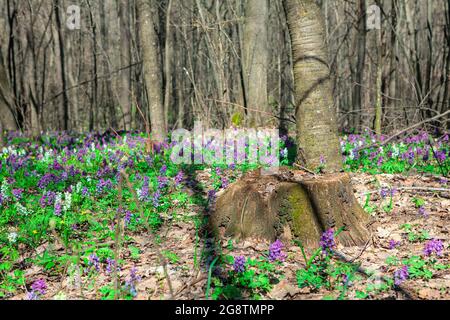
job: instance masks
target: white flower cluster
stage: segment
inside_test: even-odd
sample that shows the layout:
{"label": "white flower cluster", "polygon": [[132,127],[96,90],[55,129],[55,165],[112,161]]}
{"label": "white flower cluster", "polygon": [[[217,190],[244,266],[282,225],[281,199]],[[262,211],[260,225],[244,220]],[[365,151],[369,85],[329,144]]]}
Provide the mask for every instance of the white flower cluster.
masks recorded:
{"label": "white flower cluster", "polygon": [[65,199],[63,205],[63,210],[66,212],[70,210],[72,203],[72,194],[68,192],[65,192],[64,197]]}
{"label": "white flower cluster", "polygon": [[13,244],[16,243],[17,239],[17,233],[15,232],[10,232],[8,235],[8,241]]}
{"label": "white flower cluster", "polygon": [[61,207],[61,208],[64,212],[68,212],[71,208],[72,204],[72,194],[69,192],[65,192],[64,195],[64,199],[63,201],[63,196],[61,193],[57,193],[55,199],[55,208],[58,203]]}
{"label": "white flower cluster", "polygon": [[75,187],[74,189],[76,194],[81,194],[82,188],[83,186],[81,182],[78,182]]}
{"label": "white flower cluster", "polygon": [[399,149],[396,144],[393,144],[392,146],[393,154],[392,152],[392,157],[398,157],[400,153]]}
{"label": "white flower cluster", "polygon": [[2,149],[2,156],[9,155],[17,156],[18,155],[24,155],[25,153],[25,151],[23,149],[19,151],[13,147],[11,146],[9,146]]}
{"label": "white flower cluster", "polygon": [[44,155],[42,159],[42,161],[46,163],[52,161],[53,159],[54,153],[53,155],[53,150],[47,150],[44,154]]}
{"label": "white flower cluster", "polygon": [[9,198],[8,194],[9,190],[9,186],[6,180],[7,179],[4,179],[0,188],[0,193],[2,197],[4,200],[8,200]]}
{"label": "white flower cluster", "polygon": [[30,213],[28,209],[18,202],[15,205],[16,209],[19,214],[24,216],[28,216]]}

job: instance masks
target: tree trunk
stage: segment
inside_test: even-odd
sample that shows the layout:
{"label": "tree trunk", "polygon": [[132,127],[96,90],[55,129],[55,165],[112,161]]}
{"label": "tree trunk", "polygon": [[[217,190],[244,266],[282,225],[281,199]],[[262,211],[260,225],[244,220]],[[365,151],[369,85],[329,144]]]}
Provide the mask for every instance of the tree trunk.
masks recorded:
{"label": "tree trunk", "polygon": [[16,120],[12,111],[15,105],[12,90],[10,86],[8,77],[1,53],[1,46],[0,48],[0,121],[2,125],[2,130],[16,130],[18,129]]}
{"label": "tree trunk", "polygon": [[160,59],[160,48],[156,28],[155,17],[157,17],[157,1],[153,0],[137,0],[139,28],[145,84],[146,84],[149,107],[150,120],[151,124],[152,138],[157,141],[162,141],[166,139],[167,132],[164,112],[162,88],[162,81],[161,83],[162,73]]}
{"label": "tree trunk", "polygon": [[342,160],[340,152],[335,108],[333,100],[328,61],[328,54],[325,42],[325,35],[324,20],[321,13],[321,9],[316,4],[314,0],[285,0],[285,5],[292,45],[292,52],[294,64],[294,73],[296,108],[296,114],[298,137],[298,159],[301,164],[312,170],[323,167],[325,172],[336,172],[342,170]]}
{"label": "tree trunk", "polygon": [[55,0],[54,5],[54,9],[56,21],[56,25],[58,34],[59,52],[60,58],[60,74],[62,82],[61,84],[62,86],[62,115],[63,119],[62,124],[62,129],[66,131],[69,129],[69,100],[67,90],[66,64],[65,59],[65,53],[64,38],[62,22],[60,11],[60,0]]}
{"label": "tree trunk", "polygon": [[256,111],[268,112],[267,78],[269,57],[268,44],[268,35],[269,5],[267,0],[247,0],[245,11],[245,21],[243,31],[243,55],[244,81],[246,93],[246,101],[248,109],[247,114],[247,124],[251,127],[263,126],[270,118],[265,114]]}
{"label": "tree trunk", "polygon": [[378,49],[377,56],[376,89],[375,115],[374,125],[375,133],[379,136],[381,135],[382,115],[383,111],[382,108],[382,85],[383,63],[382,55],[383,57],[382,50],[382,31],[377,29],[377,35]]}
{"label": "tree trunk", "polygon": [[352,121],[355,132],[359,132],[360,128],[361,121],[361,116],[364,104],[363,103],[364,99],[363,98],[362,91],[364,84],[365,61],[366,59],[366,20],[366,0],[359,0],[359,13],[358,34],[358,50],[357,65],[355,77],[355,83],[353,95],[353,104],[352,104],[354,113],[352,115],[352,119],[355,121]]}
{"label": "tree trunk", "polygon": [[342,163],[330,81],[325,38],[324,22],[319,8],[313,0],[285,0],[285,3],[292,43],[297,111],[297,124],[300,162],[310,169],[322,168],[329,174],[318,176],[306,176],[297,171],[281,170],[273,176],[261,175],[260,171],[253,172],[231,186],[218,196],[215,211],[211,218],[211,229],[218,235],[224,234],[236,237],[260,237],[272,240],[279,238],[289,239],[293,237],[299,239],[308,247],[318,246],[321,233],[331,228],[335,230],[344,227],[345,231],[340,234],[337,240],[345,246],[361,245],[368,241],[369,235],[365,225],[369,217],[356,201],[348,174],[341,174]]}
{"label": "tree trunk", "polygon": [[[131,46],[131,36],[129,26],[130,21],[129,17],[128,0],[119,0],[119,4],[118,13],[120,21],[120,43],[121,49],[120,56],[121,66],[125,67],[131,64],[130,52]],[[119,102],[123,114],[122,125],[124,130],[130,130],[131,128],[131,75],[130,69],[127,68],[121,71],[120,78],[120,85]]]}
{"label": "tree trunk", "polygon": [[166,34],[164,63],[165,83],[164,111],[165,119],[166,123],[166,127],[168,127],[169,121],[169,111],[171,104],[171,97],[173,93],[172,74],[172,62],[174,49],[173,46],[173,35],[171,25],[172,21],[171,21],[173,2],[173,0],[169,0],[167,7],[166,18]]}

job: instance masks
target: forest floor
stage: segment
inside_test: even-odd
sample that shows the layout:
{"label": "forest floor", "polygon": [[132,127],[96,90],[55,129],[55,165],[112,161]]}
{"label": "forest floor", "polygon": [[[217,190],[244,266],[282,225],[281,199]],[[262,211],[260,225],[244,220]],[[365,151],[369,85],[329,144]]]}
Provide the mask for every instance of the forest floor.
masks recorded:
{"label": "forest floor", "polygon": [[[35,147],[27,140],[12,137],[9,149],[4,149],[0,169],[2,183],[0,201],[0,299],[220,299],[450,299],[450,275],[449,242],[450,202],[449,181],[440,174],[449,168],[447,139],[436,141],[435,149],[424,152],[424,143],[415,139],[390,146],[357,158],[350,157],[347,149],[355,148],[363,137],[343,143],[342,148],[356,197],[371,219],[368,227],[372,237],[366,246],[345,248],[339,245],[307,262],[318,250],[303,250],[295,241],[281,244],[282,255],[270,242],[254,239],[235,241],[226,238],[219,241],[209,238],[206,223],[214,208],[214,199],[231,183],[249,171],[234,168],[201,166],[189,169],[170,164],[162,153],[149,157],[145,154],[141,138],[110,142],[94,137],[84,137],[79,140],[60,136],[44,142],[42,147]],[[167,270],[173,291],[171,295],[159,253],[165,257]],[[126,169],[129,175],[124,183],[116,168]],[[72,145],[61,150],[63,140]],[[431,152],[440,157],[440,162],[430,156]],[[244,259],[245,264],[238,265],[239,259]],[[275,251],[278,258],[270,260]]]}
{"label": "forest floor", "polygon": [[[450,299],[450,272],[443,270],[434,274],[432,279],[417,279],[405,281],[400,288],[394,289],[383,286],[383,276],[392,274],[396,267],[391,264],[414,256],[421,256],[426,239],[436,238],[447,242],[450,238],[448,225],[450,224],[450,191],[432,192],[443,188],[441,179],[433,176],[386,174],[373,175],[365,174],[351,174],[356,198],[362,206],[370,206],[373,210],[370,226],[371,240],[366,246],[344,248],[338,245],[337,250],[365,270],[375,272],[372,276],[362,273],[348,287],[347,298],[357,298],[357,292],[364,293],[371,299]],[[159,233],[163,235],[162,249],[171,253],[172,258],[167,267],[174,291],[177,299],[205,299],[205,290],[208,281],[206,265],[194,266],[195,251],[212,243],[213,239],[198,239],[195,226],[188,218],[201,212],[202,208],[194,205],[188,209],[176,213],[180,219],[162,227]],[[136,286],[137,294],[136,299],[170,299],[167,283],[164,279],[164,272],[154,248],[146,233],[133,236],[125,246],[134,246],[141,253],[138,258],[134,258],[129,254],[125,256],[120,274],[125,279],[133,265],[142,279]],[[296,285],[296,271],[306,266],[299,246],[286,244],[285,251],[288,256],[280,271],[285,277],[261,298],[266,299],[315,299],[334,298],[339,296],[339,290],[300,288]],[[73,277],[63,278],[59,275],[48,277],[36,265],[24,271],[27,278],[46,278],[48,287],[46,298],[57,297],[63,289],[65,299],[99,299],[96,289],[111,283],[111,275],[105,271],[100,274],[95,287],[81,292]],[[239,242],[234,242],[232,250],[229,249],[229,241],[224,241],[223,253],[238,256],[256,257],[267,255],[268,242],[255,239],[249,239]],[[386,186],[396,186],[398,191],[392,196],[393,206],[389,213],[382,209],[390,200],[379,195],[379,184]],[[206,171],[197,172],[197,181],[210,185],[211,175]],[[425,213],[419,213],[414,199],[422,199],[426,202]],[[47,243],[36,249],[38,255],[46,250]],[[23,300],[27,296],[23,293],[10,298]],[[448,254],[440,263],[450,264]],[[372,194],[370,204],[366,203],[367,194]],[[392,240],[399,243],[393,249],[390,243]],[[365,293],[370,285],[374,285],[373,291]],[[187,217],[185,222],[181,217]]]}

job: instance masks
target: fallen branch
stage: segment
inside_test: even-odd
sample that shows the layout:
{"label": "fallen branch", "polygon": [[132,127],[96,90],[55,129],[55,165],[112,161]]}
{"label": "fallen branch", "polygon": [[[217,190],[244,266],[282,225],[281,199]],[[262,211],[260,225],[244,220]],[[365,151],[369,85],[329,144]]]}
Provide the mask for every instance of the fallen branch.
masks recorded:
{"label": "fallen branch", "polygon": [[380,147],[385,145],[397,137],[422,125],[426,123],[434,121],[447,115],[448,114],[450,114],[450,110],[436,116],[422,121],[414,125],[402,130],[391,136],[387,139],[380,143],[376,143],[368,146],[362,147],[357,150],[358,152],[362,150],[364,150],[370,148]]}

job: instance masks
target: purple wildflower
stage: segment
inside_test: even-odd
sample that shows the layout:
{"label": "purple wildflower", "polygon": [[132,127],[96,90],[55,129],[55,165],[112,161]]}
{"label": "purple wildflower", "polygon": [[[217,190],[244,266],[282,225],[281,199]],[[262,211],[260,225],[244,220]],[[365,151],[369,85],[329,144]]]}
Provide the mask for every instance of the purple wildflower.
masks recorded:
{"label": "purple wildflower", "polygon": [[184,178],[184,174],[183,171],[180,170],[177,174],[174,179],[175,186],[177,186],[182,182]]}
{"label": "purple wildflower", "polygon": [[118,272],[120,269],[117,265],[116,261],[114,259],[108,258],[107,258],[106,262],[107,264],[106,269],[107,273],[112,273],[114,270],[115,267]]}
{"label": "purple wildflower", "polygon": [[13,189],[12,192],[13,196],[18,200],[20,200],[22,197],[22,195],[24,191],[23,189]]}
{"label": "purple wildflower", "polygon": [[396,241],[392,239],[391,239],[389,243],[389,249],[392,250],[394,249],[402,243],[400,241]]}
{"label": "purple wildflower", "polygon": [[98,183],[97,182],[96,190],[98,194],[101,194],[108,190],[112,189],[112,184],[111,180],[107,179],[108,180],[100,179]]}
{"label": "purple wildflower", "polygon": [[167,166],[165,165],[163,165],[160,170],[160,173],[161,175],[165,175],[167,171]]}
{"label": "purple wildflower", "polygon": [[61,201],[60,203],[59,201],[55,203],[54,212],[55,215],[57,216],[61,216],[62,208]]}
{"label": "purple wildflower", "polygon": [[382,189],[381,187],[380,194],[382,198],[386,198],[387,194],[388,196],[389,189],[385,187],[383,187]]}
{"label": "purple wildflower", "polygon": [[137,271],[136,267],[132,267],[132,268],[130,271],[130,277],[126,280],[125,285],[125,289],[129,291],[132,296],[135,297],[137,294],[136,286],[139,281],[141,281],[141,277],[137,275]]}
{"label": "purple wildflower", "polygon": [[335,246],[334,231],[333,229],[329,229],[329,230],[323,233],[320,239],[320,245],[322,249],[323,252],[327,252],[329,250],[331,251]]}
{"label": "purple wildflower", "polygon": [[139,192],[139,199],[142,201],[146,201],[148,198],[150,193],[149,188],[149,178],[146,176],[145,175],[143,185]]}
{"label": "purple wildflower", "polygon": [[88,265],[94,267],[96,271],[100,271],[100,262],[98,256],[95,254],[91,254],[88,259]]}
{"label": "purple wildflower", "polygon": [[397,269],[394,273],[394,282],[396,286],[400,285],[403,282],[408,279],[409,275],[408,267],[406,266],[401,267],[403,268]]}
{"label": "purple wildflower", "polygon": [[285,246],[284,245],[280,240],[276,240],[275,242],[270,245],[269,250],[269,261],[272,262],[277,261],[277,260],[282,262],[285,261],[286,257],[287,257],[285,253],[281,251],[283,250],[281,249]]}
{"label": "purple wildflower", "polygon": [[213,188],[213,190],[209,190],[208,193],[208,201],[210,202],[214,202],[214,201],[216,198],[216,192]]}
{"label": "purple wildflower", "polygon": [[128,226],[131,221],[132,215],[132,214],[128,209],[125,213],[124,222],[126,227],[127,226]]}
{"label": "purple wildflower", "polygon": [[159,207],[160,203],[161,193],[158,189],[153,195],[152,200],[153,206],[156,207],[154,208]]}
{"label": "purple wildflower", "polygon": [[446,160],[446,152],[444,151],[436,151],[435,153],[435,157],[438,161],[442,163],[443,162]]}
{"label": "purple wildflower", "polygon": [[424,206],[420,206],[418,212],[421,216],[426,217],[428,215],[427,211],[426,211]]}
{"label": "purple wildflower", "polygon": [[234,271],[238,273],[241,273],[245,271],[245,266],[246,260],[244,256],[238,256],[237,258],[236,256],[233,266]]}
{"label": "purple wildflower", "polygon": [[41,295],[45,295],[47,287],[45,280],[41,278],[41,279],[35,281],[31,286],[32,291]]}
{"label": "purple wildflower", "polygon": [[168,182],[168,178],[163,176],[159,176],[157,177],[158,183],[158,187],[159,189],[163,189],[167,186]]}
{"label": "purple wildflower", "polygon": [[444,246],[442,241],[437,239],[431,239],[433,240],[429,240],[425,245],[424,250],[423,252],[425,256],[431,256],[433,253],[437,255],[438,256],[442,256],[443,254]]}
{"label": "purple wildflower", "polygon": [[87,187],[83,187],[82,190],[82,196],[86,197],[89,196],[89,192]]}
{"label": "purple wildflower", "polygon": [[222,188],[226,189],[229,185],[229,182],[227,178],[226,177],[222,177],[221,181],[222,187]]}

